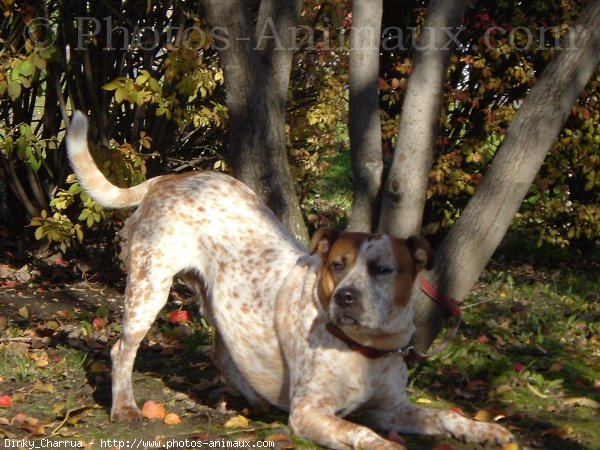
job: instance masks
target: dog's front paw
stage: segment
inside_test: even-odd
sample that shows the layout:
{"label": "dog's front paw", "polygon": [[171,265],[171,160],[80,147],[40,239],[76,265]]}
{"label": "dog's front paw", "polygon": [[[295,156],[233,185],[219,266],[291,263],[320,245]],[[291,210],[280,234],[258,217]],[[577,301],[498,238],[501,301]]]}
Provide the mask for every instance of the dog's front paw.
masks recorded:
{"label": "dog's front paw", "polygon": [[453,412],[449,412],[442,419],[444,429],[454,437],[460,440],[473,443],[486,444],[493,444],[500,445],[515,442],[515,438],[510,431],[500,425],[476,421],[465,418]]}
{"label": "dog's front paw", "polygon": [[502,426],[495,424],[476,422],[478,426],[475,432],[476,439],[473,442],[494,444],[499,445],[515,442],[515,439],[512,433]]}
{"label": "dog's front paw", "polygon": [[111,409],[110,420],[113,422],[130,422],[137,423],[141,422],[142,418],[142,414],[140,410],[137,406],[133,405],[126,406],[114,407]]}

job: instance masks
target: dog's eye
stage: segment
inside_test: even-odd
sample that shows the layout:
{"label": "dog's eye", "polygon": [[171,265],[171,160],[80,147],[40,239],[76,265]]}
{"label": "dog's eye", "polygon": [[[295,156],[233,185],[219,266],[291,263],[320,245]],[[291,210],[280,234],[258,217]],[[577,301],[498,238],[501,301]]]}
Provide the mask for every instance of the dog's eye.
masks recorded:
{"label": "dog's eye", "polygon": [[330,270],[333,272],[340,272],[344,269],[344,265],[343,263],[338,261],[335,261],[330,264]]}
{"label": "dog's eye", "polygon": [[376,267],[375,265],[374,271],[376,275],[386,275],[390,274],[394,272],[394,269],[390,267],[386,266],[377,265]]}

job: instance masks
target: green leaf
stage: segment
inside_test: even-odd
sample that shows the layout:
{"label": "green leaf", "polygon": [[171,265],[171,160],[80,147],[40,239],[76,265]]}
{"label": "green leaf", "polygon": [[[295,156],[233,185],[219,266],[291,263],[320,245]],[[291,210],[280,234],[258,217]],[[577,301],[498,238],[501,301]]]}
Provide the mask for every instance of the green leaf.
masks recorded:
{"label": "green leaf", "polygon": [[115,90],[121,86],[121,84],[113,81],[113,82],[106,83],[106,84],[102,86],[102,89],[108,91],[110,91]]}
{"label": "green leaf", "polygon": [[114,98],[117,103],[122,103],[122,102],[126,96],[127,92],[125,88],[122,86],[115,90]]}
{"label": "green leaf", "polygon": [[40,240],[43,238],[44,234],[44,228],[40,226],[35,230],[34,236],[36,240]]}
{"label": "green leaf", "polygon": [[135,84],[139,86],[143,86],[148,80],[150,78],[150,74],[148,71],[144,70],[142,70],[140,75],[135,79]]}
{"label": "green leaf", "polygon": [[34,73],[35,67],[31,60],[25,60],[20,66],[20,70],[22,75],[28,77]]}
{"label": "green leaf", "polygon": [[8,84],[8,94],[11,100],[14,101],[21,96],[21,84],[17,82],[13,81],[9,81]]}
{"label": "green leaf", "polygon": [[87,209],[83,209],[80,214],[78,218],[78,220],[83,221],[89,218],[90,214],[91,214],[91,210]]}
{"label": "green leaf", "polygon": [[47,67],[47,63],[45,59],[42,58],[39,54],[35,53],[32,56],[32,61],[34,65],[37,69],[43,70]]}
{"label": "green leaf", "polygon": [[150,89],[155,92],[160,92],[161,88],[159,83],[156,79],[151,77],[148,82]]}

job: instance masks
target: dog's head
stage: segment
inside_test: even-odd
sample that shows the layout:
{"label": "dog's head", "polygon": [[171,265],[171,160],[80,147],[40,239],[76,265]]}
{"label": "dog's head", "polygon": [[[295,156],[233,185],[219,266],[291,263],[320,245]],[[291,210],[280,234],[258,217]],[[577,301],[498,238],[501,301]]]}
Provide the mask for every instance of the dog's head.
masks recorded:
{"label": "dog's head", "polygon": [[433,261],[431,247],[425,239],[419,236],[401,239],[386,235],[349,232],[342,232],[328,228],[317,230],[313,237],[310,247],[311,253],[318,252],[321,258],[322,266],[318,289],[319,299],[328,316],[329,321],[340,328],[348,335],[359,343],[385,349],[398,348],[407,345],[415,330],[413,322],[413,287],[418,274],[421,270],[431,268]]}

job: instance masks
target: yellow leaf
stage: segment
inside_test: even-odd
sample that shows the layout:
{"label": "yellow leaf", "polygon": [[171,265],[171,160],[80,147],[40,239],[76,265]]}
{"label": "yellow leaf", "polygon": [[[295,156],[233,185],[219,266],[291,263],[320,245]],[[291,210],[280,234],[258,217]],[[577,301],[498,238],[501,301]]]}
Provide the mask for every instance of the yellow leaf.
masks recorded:
{"label": "yellow leaf", "polygon": [[49,393],[54,392],[54,385],[50,383],[36,383],[32,388],[33,392],[34,391],[45,393]]}
{"label": "yellow leaf", "polygon": [[44,351],[40,351],[42,352],[31,354],[31,358],[36,361],[36,365],[39,367],[45,367],[49,365],[49,358],[48,354]]}
{"label": "yellow leaf", "polygon": [[229,419],[223,426],[226,428],[246,428],[249,426],[249,422],[247,418],[243,416],[239,415],[238,415]]}
{"label": "yellow leaf", "polygon": [[501,449],[502,450],[518,450],[518,444],[513,442],[514,443],[509,443],[502,446]]}
{"label": "yellow leaf", "polygon": [[496,388],[496,394],[501,394],[512,391],[512,387],[510,385],[506,384],[502,384]]}
{"label": "yellow leaf", "polygon": [[483,410],[478,410],[474,417],[475,420],[484,422],[488,422],[492,419],[490,412],[486,410],[482,409]]}
{"label": "yellow leaf", "polygon": [[591,409],[600,409],[600,403],[596,402],[596,401],[589,398],[583,397],[576,398],[571,398],[564,400],[564,404],[568,406],[574,406],[587,407]]}
{"label": "yellow leaf", "polygon": [[52,413],[56,416],[61,415],[64,413],[65,409],[65,404],[63,403],[57,403],[53,405],[51,409]]}
{"label": "yellow leaf", "polygon": [[168,413],[163,420],[164,423],[168,425],[172,425],[181,424],[181,419],[177,414],[173,413]]}
{"label": "yellow leaf", "polygon": [[18,315],[24,318],[28,318],[29,316],[29,312],[27,306],[22,306],[24,307],[19,308],[18,313]]}
{"label": "yellow leaf", "polygon": [[418,398],[416,401],[416,403],[426,404],[430,404],[433,402],[429,399],[425,398]]}

